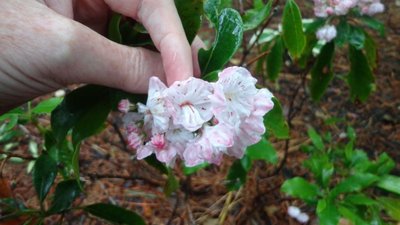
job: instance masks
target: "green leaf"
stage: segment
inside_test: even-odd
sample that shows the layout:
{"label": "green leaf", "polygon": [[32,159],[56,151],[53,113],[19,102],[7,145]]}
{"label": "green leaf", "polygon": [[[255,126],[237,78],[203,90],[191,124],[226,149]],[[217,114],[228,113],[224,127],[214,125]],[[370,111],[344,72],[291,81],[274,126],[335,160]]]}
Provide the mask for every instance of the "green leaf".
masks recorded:
{"label": "green leaf", "polygon": [[192,43],[200,27],[201,21],[201,16],[203,12],[203,1],[201,0],[175,0],[175,4],[179,15],[181,19],[184,30],[189,43]]}
{"label": "green leaf", "polygon": [[307,131],[308,135],[310,138],[312,142],[317,149],[322,151],[325,147],[322,139],[320,135],[316,132],[314,128],[309,128]]}
{"label": "green leaf", "polygon": [[365,39],[364,48],[366,57],[371,68],[371,69],[375,69],[377,66],[377,53],[376,44],[374,40],[369,34],[365,32]]}
{"label": "green leaf", "polygon": [[313,173],[316,180],[322,187],[327,187],[332,176],[334,172],[334,165],[330,162],[327,154],[321,154],[323,155],[317,154],[313,154],[310,158],[305,161],[304,162],[304,166],[310,170]]}
{"label": "green leaf", "polygon": [[58,97],[54,97],[49,99],[48,99],[41,102],[34,108],[32,109],[32,113],[40,114],[45,113],[49,113],[52,111],[62,102],[63,98]]}
{"label": "green leaf", "polygon": [[355,174],[348,177],[343,180],[335,186],[332,190],[332,196],[336,196],[342,193],[347,193],[356,191],[360,191],[370,186],[376,182],[380,179],[378,176],[368,173],[355,173]]}
{"label": "green leaf", "polygon": [[243,19],[243,23],[244,31],[251,30],[257,28],[270,14],[273,0],[269,0],[268,3],[260,7],[261,6],[256,6],[255,8],[251,9],[245,11],[245,13],[242,18]]}
{"label": "green leaf", "polygon": [[350,220],[353,224],[362,225],[370,225],[370,223],[369,223],[362,218],[357,214],[354,211],[354,210],[343,205],[340,205],[338,208],[339,211],[342,216]]}
{"label": "green leaf", "polygon": [[67,180],[59,183],[56,188],[53,201],[51,207],[48,212],[50,214],[59,213],[64,211],[70,208],[71,205],[75,198],[79,196],[81,189],[80,191],[80,186],[77,182],[76,180]]}
{"label": "green leaf", "polygon": [[313,34],[314,37],[315,35],[315,34],[319,28],[326,24],[326,19],[324,18],[315,18],[317,19],[313,19],[309,22],[304,19],[302,20],[304,29],[304,32],[307,34]]}
{"label": "green leaf", "polygon": [[361,50],[358,50],[351,46],[349,46],[349,52],[351,67],[350,71],[347,78],[350,88],[350,93],[353,100],[357,98],[364,102],[368,97],[374,89],[374,78],[371,69],[368,64],[368,62],[365,56]]}
{"label": "green leaf", "polygon": [[36,160],[33,172],[33,182],[34,186],[39,198],[40,202],[43,202],[47,195],[56,177],[57,173],[57,165],[55,161],[48,155],[47,154],[43,154]]}
{"label": "green leaf", "polygon": [[316,210],[319,220],[319,224],[322,225],[337,225],[339,221],[340,217],[340,215],[335,204],[331,200],[327,199],[322,199],[318,201]]}
{"label": "green leaf", "polygon": [[116,13],[113,13],[108,25],[108,35],[107,35],[109,39],[117,43],[122,43],[122,39],[120,29],[121,15]]}
{"label": "green leaf", "polygon": [[341,47],[348,42],[349,37],[351,32],[351,30],[350,26],[345,19],[341,19],[339,24],[336,27],[337,31],[337,35],[335,39],[335,44],[339,47]]}
{"label": "green leaf", "polygon": [[281,188],[281,191],[291,196],[299,198],[307,202],[312,202],[316,201],[317,195],[319,194],[319,190],[317,186],[314,184],[312,184],[305,180],[304,178],[300,177],[295,177],[284,182]]}
{"label": "green leaf", "polygon": [[394,161],[389,157],[387,153],[382,153],[379,157],[377,161],[371,165],[368,169],[368,172],[376,174],[380,176],[387,175],[390,171],[394,169],[396,165]]}
{"label": "green leaf", "polygon": [[161,173],[169,175],[169,169],[162,163],[156,158],[155,154],[153,154],[145,158],[146,163],[147,163],[161,172]]}
{"label": "green leaf", "polygon": [[205,0],[204,3],[204,12],[206,16],[211,23],[216,24],[218,23],[218,18],[221,5],[221,0]]}
{"label": "green leaf", "polygon": [[381,197],[377,199],[379,202],[383,207],[389,216],[390,216],[397,221],[400,221],[400,200],[398,199],[391,198],[387,197]]}
{"label": "green leaf", "polygon": [[4,131],[9,131],[15,127],[18,123],[19,115],[15,114],[9,114],[9,118],[7,119],[9,119],[5,127],[4,126]]}
{"label": "green leaf", "polygon": [[367,16],[363,16],[358,18],[367,26],[379,32],[380,35],[383,36],[385,35],[385,24],[378,20],[373,17]]}
{"label": "green leaf", "polygon": [[264,116],[264,124],[268,132],[270,132],[274,134],[277,138],[281,139],[285,139],[289,138],[289,128],[287,123],[283,115],[283,111],[281,106],[278,100],[275,97],[271,99],[274,103],[274,108]]}
{"label": "green leaf", "polygon": [[235,160],[231,167],[230,168],[227,176],[227,180],[226,187],[231,191],[238,190],[246,181],[247,176],[247,172],[245,168],[243,166],[240,160]]}
{"label": "green leaf", "polygon": [[347,137],[348,137],[350,141],[354,142],[356,139],[356,133],[353,127],[349,126],[348,126],[346,131]]}
{"label": "green leaf", "polygon": [[72,131],[72,141],[75,146],[84,139],[93,135],[101,131],[104,127],[104,123],[111,109],[110,103],[107,99],[103,101],[99,100],[96,104],[93,104],[91,108],[86,110],[76,122]]}
{"label": "green leaf", "polygon": [[252,160],[262,160],[275,164],[277,163],[278,159],[277,155],[276,150],[272,144],[266,139],[264,137],[256,144],[252,145],[247,148],[246,155]]}
{"label": "green leaf", "polygon": [[218,80],[218,76],[219,70],[217,70],[212,72],[211,72],[203,76],[202,79],[209,82],[216,82]]}
{"label": "green leaf", "polygon": [[115,205],[108,204],[102,203],[98,203],[84,207],[84,211],[85,211],[97,217],[104,219],[113,223],[121,224],[134,225],[145,225],[145,223],[143,219],[137,214],[136,213]]}
{"label": "green leaf", "polygon": [[202,75],[205,75],[216,70],[220,70],[230,59],[239,47],[242,41],[243,31],[243,26],[241,18],[238,12],[232,9],[225,9],[221,11],[218,17],[218,23],[214,24],[217,30],[216,33],[216,37],[213,46],[208,50],[201,49],[199,52],[199,62],[202,73]]}
{"label": "green leaf", "polygon": [[203,163],[193,167],[189,167],[183,166],[183,171],[186,176],[193,174],[202,169],[207,167],[208,166],[210,165],[207,163]]}
{"label": "green leaf", "polygon": [[169,167],[168,169],[168,178],[164,188],[164,194],[168,197],[179,188],[179,183],[175,176],[173,172]]}
{"label": "green leaf", "polygon": [[368,206],[377,205],[378,203],[378,202],[374,200],[362,193],[357,193],[355,194],[347,195],[344,200],[344,204],[345,203],[356,205],[361,205]]}
{"label": "green leaf", "polygon": [[332,70],[332,62],[334,54],[335,49],[334,42],[329,42],[323,47],[314,64],[311,70],[311,79],[310,88],[311,96],[314,101],[318,101],[323,95],[328,87],[329,83],[332,79],[334,74]]}
{"label": "green leaf", "polygon": [[364,48],[365,38],[365,33],[363,29],[359,27],[354,26],[350,26],[350,33],[348,38],[349,44],[356,48],[356,49],[360,49],[359,50]]}
{"label": "green leaf", "polygon": [[284,8],[282,22],[282,34],[285,45],[293,58],[299,58],[304,50],[306,43],[305,35],[304,35],[300,10],[294,0],[287,0]]}
{"label": "green leaf", "polygon": [[276,38],[275,43],[271,50],[267,56],[266,62],[267,72],[268,78],[273,81],[276,81],[283,65],[283,58],[284,48],[281,37],[277,37],[279,38]]}
{"label": "green leaf", "polygon": [[376,186],[385,190],[393,193],[400,194],[400,177],[391,175],[385,175],[380,179],[376,185]]}
{"label": "green leaf", "polygon": [[73,140],[75,145],[80,141],[85,138],[96,133],[102,126],[111,108],[110,99],[110,88],[92,85],[88,85],[77,89],[65,96],[63,102],[52,112],[51,119],[51,124],[54,135],[57,141],[60,142],[64,139],[70,129],[73,129]]}

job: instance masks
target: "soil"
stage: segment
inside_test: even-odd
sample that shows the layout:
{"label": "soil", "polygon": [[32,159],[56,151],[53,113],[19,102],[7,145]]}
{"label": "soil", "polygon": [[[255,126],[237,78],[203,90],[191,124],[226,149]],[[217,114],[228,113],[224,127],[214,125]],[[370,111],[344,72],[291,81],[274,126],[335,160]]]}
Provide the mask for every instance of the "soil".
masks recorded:
{"label": "soil", "polygon": [[[350,101],[348,87],[339,74],[330,85],[325,95],[319,103],[315,103],[310,100],[308,91],[300,89],[293,104],[297,111],[291,122],[292,127],[286,163],[278,173],[274,173],[276,166],[262,162],[256,162],[248,176],[247,184],[237,192],[228,192],[224,185],[227,172],[234,159],[226,157],[221,165],[208,167],[190,176],[185,176],[180,168],[176,167],[174,171],[181,185],[179,190],[167,198],[162,191],[167,178],[144,162],[134,159],[134,151],[125,148],[112,124],[120,116],[116,114],[110,115],[106,129],[100,134],[85,141],[82,145],[80,158],[81,174],[85,184],[85,192],[73,205],[84,205],[100,202],[117,204],[137,212],[145,218],[148,224],[198,224],[211,225],[220,223],[227,224],[298,224],[286,214],[289,205],[296,205],[311,216],[311,224],[315,224],[315,209],[308,207],[301,202],[286,196],[280,192],[280,187],[284,180],[296,175],[307,175],[301,165],[306,156],[303,152],[299,151],[300,145],[310,143],[306,131],[308,127],[313,127],[319,132],[331,131],[336,140],[349,124],[357,131],[357,147],[366,150],[371,157],[376,157],[379,153],[387,152],[396,162],[400,161],[400,8],[393,1],[386,0],[387,11],[379,18],[386,23],[386,37],[375,36],[379,47],[378,67],[375,71],[376,90],[365,103]],[[27,162],[17,163],[8,161],[2,171],[3,177],[0,181],[0,197],[12,196],[21,201],[28,207],[38,208],[38,202],[32,183],[31,176],[27,172]],[[299,74],[287,71],[282,73],[276,84],[266,82],[268,87],[280,101],[287,115],[293,92],[300,82]],[[30,140],[41,142],[38,132],[30,125],[24,127],[25,135],[18,140],[19,144],[14,153],[29,156],[27,148]],[[81,211],[64,214],[63,224],[107,224],[97,219]],[[335,72],[342,74],[348,71],[348,61],[343,51],[335,60]],[[285,141],[273,140],[281,161],[284,156]],[[347,122],[338,123],[335,127],[325,125],[324,120],[331,117],[340,118]],[[22,224],[23,217],[19,220],[4,222],[0,221],[0,224]],[[60,217],[52,217],[44,223],[48,224],[56,224]],[[49,117],[44,117],[39,120],[44,125],[49,125]],[[400,175],[400,164],[397,163],[394,174]],[[306,7],[309,2],[299,1],[299,6]],[[237,62],[242,55],[236,55]]]}

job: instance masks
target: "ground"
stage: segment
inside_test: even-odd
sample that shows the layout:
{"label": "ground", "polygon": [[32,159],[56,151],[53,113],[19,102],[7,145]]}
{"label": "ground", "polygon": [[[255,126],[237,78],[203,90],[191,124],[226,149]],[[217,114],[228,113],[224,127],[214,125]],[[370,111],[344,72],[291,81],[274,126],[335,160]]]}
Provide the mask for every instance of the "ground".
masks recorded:
{"label": "ground", "polygon": [[[387,152],[395,161],[400,162],[400,42],[400,7],[390,0],[386,1],[387,12],[379,18],[387,24],[386,37],[376,37],[379,48],[378,67],[375,72],[376,90],[365,103],[349,101],[348,87],[342,79],[334,79],[320,103],[313,103],[308,96],[302,104],[301,98],[309,94],[301,89],[294,101],[295,108],[299,109],[292,120],[291,137],[286,162],[281,170],[275,172],[276,166],[260,162],[256,163],[249,175],[245,187],[236,192],[228,192],[224,186],[226,173],[233,160],[227,157],[220,166],[211,166],[191,176],[184,176],[180,169],[176,167],[175,172],[181,184],[180,189],[170,197],[164,196],[163,189],[166,178],[144,162],[133,158],[134,152],[124,148],[113,124],[119,115],[115,113],[109,116],[107,130],[83,143],[81,152],[80,161],[82,177],[85,181],[86,191],[74,204],[88,204],[98,202],[114,203],[136,211],[144,217],[149,224],[200,224],[211,225],[220,223],[227,224],[298,224],[288,217],[286,212],[288,205],[297,205],[311,215],[311,224],[315,223],[315,212],[300,202],[286,196],[280,192],[280,187],[284,180],[296,175],[307,175],[301,167],[302,160],[307,156],[299,150],[300,145],[309,143],[306,132],[310,125],[320,132],[331,130],[334,135],[340,135],[348,124],[353,126],[357,133],[357,147],[364,149],[373,157],[382,152]],[[6,195],[9,186],[13,196],[31,207],[37,207],[37,202],[30,175],[26,173],[27,163],[16,163],[8,162],[4,167],[2,173],[4,178],[0,183],[0,194]],[[299,75],[285,70],[276,84],[266,84],[281,102],[286,114],[293,97],[293,92],[300,82]],[[63,224],[105,224],[103,222],[79,211],[65,215]],[[25,136],[19,140],[19,145],[14,153],[27,155],[28,140],[41,141],[37,135],[37,131],[28,125],[25,129]],[[335,58],[335,71],[340,74],[348,70],[348,62],[343,53]],[[338,123],[335,129],[323,124],[324,120],[331,117],[343,118],[348,123]],[[280,159],[284,157],[285,141],[273,140]],[[42,117],[40,123],[49,124],[49,117]],[[394,174],[400,175],[400,165],[398,162]],[[53,224],[60,218],[52,218],[45,223]],[[299,1],[300,7],[306,7],[306,2]],[[4,222],[0,224],[13,224]],[[14,224],[21,223],[16,220]]]}

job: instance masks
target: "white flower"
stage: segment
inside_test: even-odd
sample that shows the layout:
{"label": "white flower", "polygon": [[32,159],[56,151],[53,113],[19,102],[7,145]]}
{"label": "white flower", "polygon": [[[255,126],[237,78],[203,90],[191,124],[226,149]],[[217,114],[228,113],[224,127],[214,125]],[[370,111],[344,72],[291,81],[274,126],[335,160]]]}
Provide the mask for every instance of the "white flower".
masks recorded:
{"label": "white flower", "polygon": [[371,16],[378,13],[382,13],[383,12],[385,8],[383,4],[379,2],[375,2],[377,3],[372,3],[368,8],[366,14]]}
{"label": "white flower", "polygon": [[146,105],[138,103],[138,112],[144,114],[144,127],[151,128],[152,134],[163,133],[168,129],[170,116],[166,108],[166,100],[164,91],[168,88],[156,77],[151,77],[149,83],[149,90],[148,97]]}
{"label": "white flower", "polygon": [[295,218],[301,223],[307,223],[309,220],[309,216],[305,213],[301,213]]}
{"label": "white flower", "polygon": [[301,210],[298,207],[294,206],[289,206],[288,209],[288,215],[292,217],[292,218],[296,218],[301,214]]}
{"label": "white flower", "polygon": [[336,27],[332,25],[326,25],[322,27],[317,31],[316,35],[319,40],[322,40],[326,42],[329,42],[336,37],[337,34]]}
{"label": "white flower", "polygon": [[219,78],[214,87],[214,93],[210,96],[213,106],[213,113],[218,120],[234,125],[241,119],[250,115],[252,100],[257,92],[255,85],[257,80],[251,76],[251,75],[247,69],[240,67],[230,67],[219,73]]}
{"label": "white flower", "polygon": [[174,125],[181,125],[186,129],[193,132],[199,129],[204,123],[208,121],[212,118],[211,103],[208,97],[212,92],[212,88],[211,84],[203,80],[191,77],[187,80],[183,81],[178,81],[174,82],[172,86],[167,90],[167,94],[170,101],[169,109],[172,116]]}

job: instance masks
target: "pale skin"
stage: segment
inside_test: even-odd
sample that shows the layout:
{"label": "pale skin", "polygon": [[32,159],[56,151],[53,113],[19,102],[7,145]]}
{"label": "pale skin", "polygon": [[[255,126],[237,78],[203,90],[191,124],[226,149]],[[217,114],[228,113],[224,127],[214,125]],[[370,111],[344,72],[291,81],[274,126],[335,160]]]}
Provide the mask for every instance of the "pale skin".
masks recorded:
{"label": "pale skin", "polygon": [[[200,73],[197,62],[197,50],[203,45],[197,38],[190,47],[187,40],[173,0],[1,0],[0,6],[0,114],[1,114],[27,101],[71,84],[79,84],[83,83],[103,85],[120,89],[134,93],[147,93],[149,76],[158,76],[170,86],[175,80],[183,80]],[[142,23],[149,32],[152,39],[160,53],[155,52],[141,48],[134,48],[123,46],[108,40],[104,36],[111,10],[132,18]]]}

